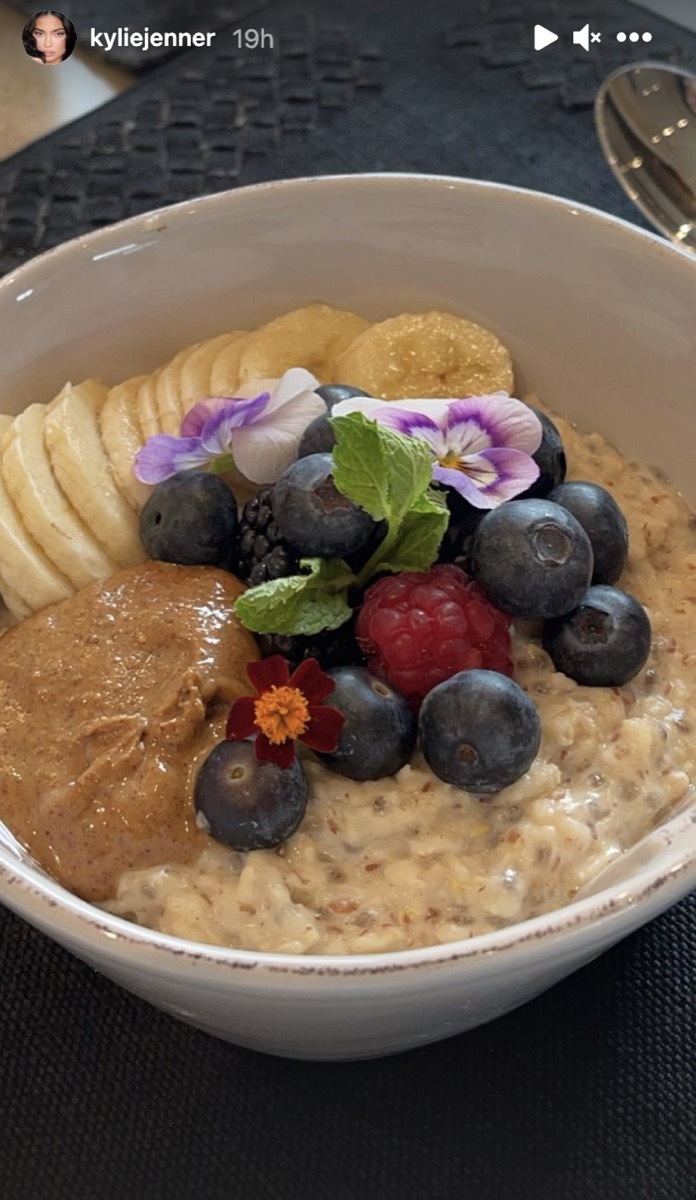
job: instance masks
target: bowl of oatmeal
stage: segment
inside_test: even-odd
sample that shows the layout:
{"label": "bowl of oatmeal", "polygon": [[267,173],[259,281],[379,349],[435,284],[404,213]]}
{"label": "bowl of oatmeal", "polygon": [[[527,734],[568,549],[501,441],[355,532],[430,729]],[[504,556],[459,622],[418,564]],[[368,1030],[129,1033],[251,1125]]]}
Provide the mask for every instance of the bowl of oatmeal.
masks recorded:
{"label": "bowl of oatmeal", "polygon": [[[648,233],[567,200],[488,183],[437,177],[377,175],[276,182],[202,199],[131,219],[45,254],[1,281],[3,396],[0,577],[8,633],[0,640],[4,781],[0,786],[0,896],[4,903],[105,974],[176,1017],[245,1046],[288,1056],[337,1060],[390,1053],[461,1032],[523,1003],[635,930],[696,886],[696,698],[691,682],[696,655],[696,503],[692,467],[695,274],[694,258]],[[619,584],[643,605],[651,624],[650,655],[630,681],[600,687],[581,684],[553,666],[534,621],[514,620],[511,648],[515,679],[540,714],[541,744],[533,762],[514,782],[484,797],[437,778],[417,748],[397,774],[359,782],[336,774],[310,753],[304,760],[310,794],[305,817],[281,847],[238,851],[207,837],[191,814],[174,837],[168,813],[179,794],[193,790],[193,768],[222,734],[226,706],[246,690],[244,665],[255,656],[252,636],[209,614],[228,613],[237,587],[215,569],[153,565],[138,538],[137,514],[149,491],[130,471],[139,438],[178,431],[174,381],[205,366],[215,395],[215,362],[255,378],[283,347],[283,367],[302,366],[331,383],[334,361],[356,364],[367,333],[406,314],[436,313],[486,330],[505,351],[491,374],[451,383],[453,395],[510,390],[552,415],[563,441],[570,480],[591,480],[612,492],[629,525],[629,553]],[[319,308],[343,313],[332,360],[314,355],[285,315]],[[89,842],[96,804],[102,822],[128,814],[142,852],[129,858],[117,837]],[[43,743],[70,748],[47,757],[72,769],[69,805],[40,773]],[[61,550],[41,542],[41,504],[55,484]],[[40,414],[56,481],[46,480],[33,429]],[[441,395],[432,379],[409,392],[401,378],[390,396]],[[441,378],[458,365],[415,349]],[[373,377],[354,368],[353,383],[379,394]],[[86,474],[73,469],[85,444],[92,447]],[[143,748],[157,754],[154,770],[142,774]],[[182,621],[182,595],[201,623]],[[211,669],[213,641],[227,669]],[[95,427],[85,433],[85,412],[99,414]],[[139,687],[137,713],[123,707]]]}

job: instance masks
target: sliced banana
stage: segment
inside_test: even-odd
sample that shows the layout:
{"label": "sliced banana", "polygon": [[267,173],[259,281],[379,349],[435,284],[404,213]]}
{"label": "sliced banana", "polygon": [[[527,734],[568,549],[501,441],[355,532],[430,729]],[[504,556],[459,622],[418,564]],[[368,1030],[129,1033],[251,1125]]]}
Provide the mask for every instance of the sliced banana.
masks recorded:
{"label": "sliced banana", "polygon": [[[31,613],[31,609],[19,594],[13,590],[0,573],[0,596],[11,617],[16,621],[20,621]],[[12,416],[0,414],[0,443],[3,436],[14,420]],[[7,614],[0,612],[0,630],[12,623]]]}
{"label": "sliced banana", "polygon": [[75,589],[67,577],[54,566],[28,532],[7,490],[0,473],[0,563],[3,582],[3,598],[8,608],[18,619],[27,614],[26,610],[35,611],[49,604],[60,601],[74,594]]}
{"label": "sliced banana", "polygon": [[159,413],[157,403],[157,384],[162,367],[147,376],[138,391],[137,402],[137,412],[140,426],[144,441],[161,432]]}
{"label": "sliced banana", "polygon": [[183,416],[180,392],[181,371],[186,361],[203,343],[196,342],[177,353],[156,375],[154,383],[154,395],[158,418],[158,432],[178,436]]}
{"label": "sliced banana", "polygon": [[133,471],[135,456],[144,443],[137,415],[137,398],[139,389],[148,376],[139,375],[111,388],[99,412],[99,425],[102,441],[115,479],[121,492],[132,509],[138,514],[153,489],[137,479]]}
{"label": "sliced banana", "polygon": [[188,347],[163,368],[156,381],[156,394],[162,432],[179,435],[182,423],[186,414],[195,403],[214,394],[211,385],[212,368],[221,353],[245,334],[241,330],[202,341]]}
{"label": "sliced banana", "polygon": [[0,633],[3,628],[19,622],[31,615],[32,610],[22,597],[9,586],[0,574],[0,596],[8,613],[0,614]]}
{"label": "sliced banana", "polygon": [[210,378],[211,396],[235,396],[240,382],[240,363],[242,354],[249,341],[256,334],[246,333],[241,335],[219,352],[211,368]]}
{"label": "sliced banana", "polygon": [[364,331],[369,329],[368,322],[352,312],[317,303],[288,312],[265,325],[257,332],[250,335],[241,352],[239,381],[243,383],[259,378],[278,378],[290,367],[304,367],[322,382],[331,382],[333,361]]}
{"label": "sliced banana", "polygon": [[117,563],[107,555],[89,529],[83,522],[57,482],[44,439],[44,424],[46,405],[37,403],[31,405],[16,417],[3,437],[0,447],[2,473],[5,485],[26,528],[50,560],[79,589],[116,571]]}
{"label": "sliced banana", "polygon": [[203,342],[186,360],[182,366],[179,387],[182,410],[182,419],[191,407],[200,400],[217,394],[213,389],[213,368],[226,352],[231,352],[247,335],[246,331],[234,331]]}
{"label": "sliced banana", "polygon": [[432,311],[420,314],[404,314],[373,325],[358,336],[332,363],[335,380],[361,388],[373,396],[385,399],[436,397],[443,398],[490,394],[500,390],[511,392],[514,384],[512,364],[508,351],[491,332],[472,322],[446,313]]}
{"label": "sliced banana", "polygon": [[107,395],[107,389],[92,379],[75,386],[68,384],[47,408],[44,424],[46,442],[56,478],[82,519],[114,561],[123,567],[145,561],[146,555],[140,539],[138,518],[126,501],[118,488],[100,437],[98,415]]}

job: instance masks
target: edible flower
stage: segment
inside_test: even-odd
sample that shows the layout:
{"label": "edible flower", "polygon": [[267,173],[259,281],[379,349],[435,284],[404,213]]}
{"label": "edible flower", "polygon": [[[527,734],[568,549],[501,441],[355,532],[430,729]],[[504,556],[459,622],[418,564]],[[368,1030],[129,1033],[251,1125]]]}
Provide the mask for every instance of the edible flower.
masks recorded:
{"label": "edible flower", "polygon": [[332,408],[332,418],[357,412],[399,433],[420,439],[426,443],[433,457],[433,481],[452,487],[475,508],[492,509],[527,489],[539,477],[539,468],[532,457],[542,441],[542,428],[539,419],[529,406],[503,392],[490,395],[453,399],[417,399],[387,402],[366,398],[356,398],[339,402]]}
{"label": "edible flower", "polygon": [[302,434],[312,420],[326,411],[325,402],[313,391],[319,384],[317,379],[305,368],[291,368],[279,379],[261,379],[241,386],[236,397],[219,396],[201,400],[187,413],[181,427],[181,436],[160,434],[150,437],[136,456],[134,469],[137,479],[149,484],[156,484],[182,470],[194,469],[225,473],[235,470],[253,484],[272,484],[295,459]]}
{"label": "edible flower", "polygon": [[228,740],[242,740],[255,735],[255,752],[257,760],[273,762],[282,768],[290,767],[295,757],[295,740],[299,739],[313,750],[330,754],[336,749],[345,717],[342,713],[321,703],[335,688],[334,680],[322,671],[316,659],[310,658],[303,660],[291,676],[287,660],[282,655],[275,655],[247,665],[247,673],[257,695],[241,697],[233,702],[227,721],[226,736]]}

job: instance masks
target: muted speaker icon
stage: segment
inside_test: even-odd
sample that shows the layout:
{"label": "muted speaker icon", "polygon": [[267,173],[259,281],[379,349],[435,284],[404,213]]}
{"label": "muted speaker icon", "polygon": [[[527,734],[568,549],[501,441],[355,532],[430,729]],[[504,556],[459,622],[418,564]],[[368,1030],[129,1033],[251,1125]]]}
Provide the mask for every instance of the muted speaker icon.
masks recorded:
{"label": "muted speaker icon", "polygon": [[587,51],[589,51],[590,35],[589,24],[588,22],[581,30],[573,32],[573,44],[579,44]]}

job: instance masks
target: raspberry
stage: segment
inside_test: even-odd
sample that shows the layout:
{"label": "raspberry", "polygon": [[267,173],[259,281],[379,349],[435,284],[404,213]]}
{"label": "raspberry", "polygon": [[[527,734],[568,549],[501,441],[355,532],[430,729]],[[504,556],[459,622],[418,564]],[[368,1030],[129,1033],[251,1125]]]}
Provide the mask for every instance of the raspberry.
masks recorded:
{"label": "raspberry", "polygon": [[356,623],[357,640],[372,672],[385,679],[417,709],[425,696],[433,687],[460,671],[472,668],[485,668],[512,676],[513,670],[510,654],[510,617],[496,609],[461,569],[453,564],[437,564],[426,573],[408,572],[382,578],[368,588]]}

